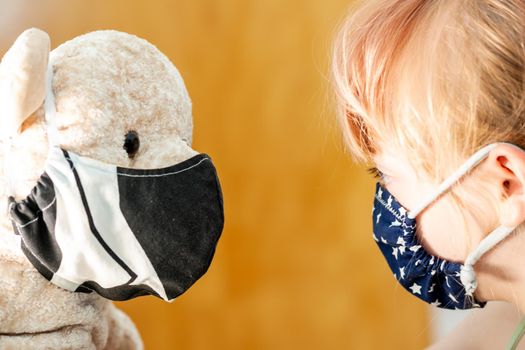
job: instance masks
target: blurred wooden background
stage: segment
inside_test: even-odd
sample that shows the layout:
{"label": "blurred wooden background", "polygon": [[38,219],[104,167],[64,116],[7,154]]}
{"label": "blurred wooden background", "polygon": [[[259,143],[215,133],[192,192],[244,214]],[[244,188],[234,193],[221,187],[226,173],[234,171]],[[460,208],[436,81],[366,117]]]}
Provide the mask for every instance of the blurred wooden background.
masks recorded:
{"label": "blurred wooden background", "polygon": [[169,56],[182,73],[194,104],[194,148],[212,155],[219,172],[225,197],[226,226],[215,259],[208,273],[185,294],[170,305],[150,296],[119,304],[135,321],[148,349],[420,349],[426,344],[429,331],[426,307],[397,285],[371,237],[370,213],[373,196],[373,181],[362,167],[354,166],[343,152],[334,121],[327,78],[330,41],[336,26],[349,4],[347,0],[143,0],[63,0],[0,0],[0,50],[2,55],[20,32],[32,25],[46,30],[52,38],[53,47],[82,33],[98,29],[117,29],[144,37]]}

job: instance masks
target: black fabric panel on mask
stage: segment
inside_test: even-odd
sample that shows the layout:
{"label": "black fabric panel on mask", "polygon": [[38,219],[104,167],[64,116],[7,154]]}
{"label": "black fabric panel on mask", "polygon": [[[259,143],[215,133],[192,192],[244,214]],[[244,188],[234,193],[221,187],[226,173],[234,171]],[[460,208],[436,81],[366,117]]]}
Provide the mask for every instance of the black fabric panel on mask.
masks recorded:
{"label": "black fabric panel on mask", "polygon": [[[54,185],[48,174],[44,172],[39,179],[36,185],[29,196],[11,207],[11,217],[20,225],[25,227],[17,227],[13,222],[13,226],[16,232],[21,235],[23,242],[22,247],[26,255],[35,265],[35,260],[38,260],[38,264],[45,265],[46,271],[56,272],[60,265],[62,258],[62,253],[60,248],[56,241],[55,234],[55,228],[57,213]],[[44,273],[41,271],[47,278],[48,272]],[[30,250],[32,256],[27,256]]]}
{"label": "black fabric panel on mask", "polygon": [[93,281],[87,281],[81,284],[74,292],[79,292],[88,293],[94,291],[106,298],[116,301],[123,301],[131,299],[137,297],[147,295],[153,295],[161,298],[152,288],[147,285],[142,284],[134,285],[129,285],[132,281],[131,279],[128,283],[119,286],[108,288],[101,287],[99,284]]}
{"label": "black fabric panel on mask", "polygon": [[172,299],[184,292],[207,271],[213,257],[216,245],[223,229],[224,221],[222,194],[214,166],[206,154],[200,154],[173,166],[159,169],[154,172],[137,169],[117,168],[120,199],[120,208],[131,229],[147,255],[162,282],[168,298]]}

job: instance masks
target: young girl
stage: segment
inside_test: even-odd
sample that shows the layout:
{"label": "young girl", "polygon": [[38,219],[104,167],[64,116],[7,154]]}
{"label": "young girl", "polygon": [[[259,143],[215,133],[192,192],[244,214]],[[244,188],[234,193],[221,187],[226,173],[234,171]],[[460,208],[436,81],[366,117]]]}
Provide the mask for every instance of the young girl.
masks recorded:
{"label": "young girl", "polygon": [[374,238],[400,284],[415,296],[435,306],[450,309],[475,309],[459,327],[432,349],[488,349],[515,348],[525,326],[519,323],[520,314],[525,311],[525,86],[525,0],[363,0],[351,13],[341,27],[334,46],[332,73],[337,99],[338,114],[346,144],[355,161],[374,164],[370,170],[378,177],[372,215]]}

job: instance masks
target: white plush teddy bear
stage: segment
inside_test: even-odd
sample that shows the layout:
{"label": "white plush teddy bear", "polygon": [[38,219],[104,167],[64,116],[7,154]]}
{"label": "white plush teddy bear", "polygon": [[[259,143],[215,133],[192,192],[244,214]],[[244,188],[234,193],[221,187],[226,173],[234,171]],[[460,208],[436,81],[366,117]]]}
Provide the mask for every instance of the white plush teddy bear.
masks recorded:
{"label": "white plush teddy bear", "polygon": [[2,152],[1,156],[0,233],[0,349],[139,349],[143,347],[138,332],[127,316],[113,306],[109,299],[124,300],[141,295],[150,294],[170,301],[187,289],[207,270],[223,226],[222,194],[211,159],[191,149],[192,129],[191,103],[181,77],[171,62],[153,45],[135,36],[115,31],[99,31],[80,36],[59,46],[50,53],[50,39],[46,33],[37,29],[30,29],[21,34],[3,58],[0,67],[0,116]]}

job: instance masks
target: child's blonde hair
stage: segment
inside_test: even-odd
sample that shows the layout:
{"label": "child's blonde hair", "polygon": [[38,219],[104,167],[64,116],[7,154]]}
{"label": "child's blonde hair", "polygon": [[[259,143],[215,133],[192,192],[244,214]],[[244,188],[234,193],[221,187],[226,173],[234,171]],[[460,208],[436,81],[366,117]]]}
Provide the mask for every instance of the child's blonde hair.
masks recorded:
{"label": "child's blonde hair", "polygon": [[[510,142],[525,149],[525,0],[363,0],[352,12],[341,26],[333,47],[332,74],[337,100],[338,116],[346,143],[354,160],[369,163],[380,149],[389,148],[407,160],[417,174],[435,182],[440,182],[483,145],[498,141]],[[497,193],[481,190],[478,183],[455,189],[457,204],[464,207],[467,193],[483,196],[492,203]]]}

